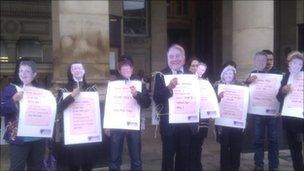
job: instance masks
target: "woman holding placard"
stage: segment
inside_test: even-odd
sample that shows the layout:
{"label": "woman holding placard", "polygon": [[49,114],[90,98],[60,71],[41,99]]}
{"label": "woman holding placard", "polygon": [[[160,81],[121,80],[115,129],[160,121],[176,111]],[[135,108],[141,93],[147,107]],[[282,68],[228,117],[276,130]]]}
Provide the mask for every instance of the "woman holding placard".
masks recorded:
{"label": "woman holding placard", "polygon": [[[83,64],[80,62],[73,62],[68,68],[67,74],[68,78],[68,82],[65,88],[61,88],[58,93],[57,100],[58,105],[57,106],[57,113],[58,113],[56,122],[57,122],[55,138],[56,144],[55,156],[56,156],[58,163],[58,169],[63,169],[61,168],[67,159],[69,170],[74,171],[80,170],[80,169],[84,171],[88,171],[92,170],[92,163],[94,159],[93,154],[97,143],[83,143],[63,145],[63,120],[64,111],[69,107],[75,104],[76,99],[80,96],[80,92],[97,92],[95,85],[90,85],[86,83],[85,76],[85,70]],[[64,98],[64,93],[71,93],[65,97]],[[73,131],[77,131],[76,127]],[[68,135],[64,134],[65,138]]]}
{"label": "woman holding placard", "polygon": [[[202,146],[205,138],[207,137],[209,124],[209,119],[200,119],[200,121],[198,125],[198,129],[199,131],[191,136],[190,145],[189,163],[190,170],[203,170],[203,167],[201,161]],[[206,72],[207,66],[206,64],[201,62],[198,58],[191,58],[188,65],[189,69],[192,73],[197,75],[199,79],[206,79]]]}
{"label": "woman holding placard", "polygon": [[[220,144],[220,170],[235,171],[239,170],[240,162],[240,156],[242,144],[242,140],[243,130],[244,129],[225,126],[218,126],[216,127],[217,135],[217,139]],[[217,93],[219,84],[226,84],[241,85],[240,81],[236,80],[236,65],[233,61],[229,61],[231,62],[225,64],[221,73],[219,81],[215,82],[214,86]],[[221,92],[218,96],[219,102],[225,96],[225,92]]]}
{"label": "woman holding placard", "polygon": [[[282,112],[282,120],[283,128],[286,132],[287,139],[293,163],[293,167],[295,171],[304,170],[304,167],[302,151],[302,145],[304,129],[303,110],[303,69],[304,59],[303,54],[297,51],[293,51],[288,54],[287,60],[288,62],[288,74],[284,75],[283,79],[281,83],[281,87],[277,96],[277,98],[281,103],[281,107],[283,107]],[[300,110],[293,110],[297,108]]]}
{"label": "woman holding placard", "polygon": [[45,146],[45,140],[41,138],[37,137],[31,137],[17,136],[18,125],[19,111],[19,103],[23,98],[23,88],[28,87],[39,87],[39,86],[35,79],[37,75],[37,65],[31,60],[21,60],[16,66],[14,82],[7,86],[4,90],[2,94],[1,101],[1,113],[5,118],[6,131],[4,135],[4,139],[10,144],[10,170],[14,171],[25,170],[26,167],[28,171],[29,170],[42,170],[44,156]]}

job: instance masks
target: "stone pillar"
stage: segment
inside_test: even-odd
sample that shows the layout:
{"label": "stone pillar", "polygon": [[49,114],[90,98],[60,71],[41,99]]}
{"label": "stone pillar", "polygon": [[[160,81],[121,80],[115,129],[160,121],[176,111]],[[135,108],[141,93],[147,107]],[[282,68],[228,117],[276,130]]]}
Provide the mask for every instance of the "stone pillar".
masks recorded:
{"label": "stone pillar", "polygon": [[166,59],[167,43],[167,6],[166,1],[151,1],[151,53],[151,70],[152,72],[157,71],[159,71],[165,67],[166,65],[167,57]]}
{"label": "stone pillar", "polygon": [[273,50],[274,42],[274,1],[270,0],[264,1],[258,1],[250,0],[252,1],[247,1],[233,0],[233,20],[232,37],[233,41],[232,48],[232,59],[237,63],[238,67],[238,75],[237,73],[239,79],[245,79],[250,72],[253,68],[253,56],[256,52],[264,49],[268,49]]}
{"label": "stone pillar", "polygon": [[232,6],[233,2],[231,1],[224,1],[226,0],[222,1],[222,61],[225,62],[231,60],[232,60],[232,22]]}
{"label": "stone pillar", "polygon": [[109,6],[108,1],[80,1],[52,1],[52,5],[53,49],[53,81],[55,86],[67,82],[67,67],[71,62],[78,61],[84,63],[86,71],[86,78],[87,82],[99,85],[104,85],[108,77],[109,68],[108,70],[109,42]]}

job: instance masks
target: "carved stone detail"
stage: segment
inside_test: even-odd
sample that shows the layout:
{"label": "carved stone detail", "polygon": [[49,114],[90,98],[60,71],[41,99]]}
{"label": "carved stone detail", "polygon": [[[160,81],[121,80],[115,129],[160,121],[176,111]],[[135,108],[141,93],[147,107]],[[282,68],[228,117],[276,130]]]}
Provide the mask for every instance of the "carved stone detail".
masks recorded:
{"label": "carved stone detail", "polygon": [[5,32],[13,34],[18,32],[20,28],[20,26],[18,22],[14,20],[7,20],[4,24],[4,28]]}
{"label": "carved stone detail", "polygon": [[20,32],[26,34],[45,34],[49,35],[50,33],[50,25],[49,21],[21,21],[21,28]]}

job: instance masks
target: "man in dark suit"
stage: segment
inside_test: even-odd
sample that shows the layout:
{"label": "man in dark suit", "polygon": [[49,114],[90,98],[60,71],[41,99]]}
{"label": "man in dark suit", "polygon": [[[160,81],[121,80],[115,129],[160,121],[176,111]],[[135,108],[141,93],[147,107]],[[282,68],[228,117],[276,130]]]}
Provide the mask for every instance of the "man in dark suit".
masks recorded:
{"label": "man in dark suit", "polygon": [[[180,74],[192,74],[184,67],[185,61],[185,51],[180,45],[174,44],[168,49],[167,56],[167,62],[168,66],[160,72],[163,74],[157,74],[155,79],[155,83],[153,99],[160,110],[160,131],[162,142],[162,170],[181,170],[187,170],[188,168],[190,136],[198,131],[197,124],[170,124],[168,115],[169,109],[168,99],[173,96],[173,90],[176,86],[178,82],[177,78],[173,78],[167,86],[166,86],[163,75]],[[175,158],[175,166],[174,163],[174,156]]]}

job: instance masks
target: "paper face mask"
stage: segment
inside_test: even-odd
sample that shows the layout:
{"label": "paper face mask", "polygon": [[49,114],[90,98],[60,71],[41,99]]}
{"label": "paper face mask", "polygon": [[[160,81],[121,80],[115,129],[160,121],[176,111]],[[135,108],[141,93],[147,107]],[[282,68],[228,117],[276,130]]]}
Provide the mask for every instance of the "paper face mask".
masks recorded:
{"label": "paper face mask", "polygon": [[288,64],[289,68],[289,72],[292,74],[296,74],[301,71],[301,70],[303,66],[303,60],[296,58],[294,59],[292,59]]}
{"label": "paper face mask", "polygon": [[235,75],[233,70],[227,70],[227,71],[223,73],[223,78],[224,82],[229,83],[231,83],[233,80]]}
{"label": "paper face mask", "polygon": [[72,64],[71,68],[71,72],[75,81],[78,82],[83,80],[83,75],[84,77],[85,71],[83,65],[80,63],[74,63],[76,64]]}
{"label": "paper face mask", "polygon": [[167,56],[168,64],[169,68],[171,68],[173,70],[177,70],[183,67],[185,60],[185,58],[180,50],[176,48],[171,48],[168,53]]}
{"label": "paper face mask", "polygon": [[254,64],[256,69],[259,71],[263,71],[265,69],[267,62],[267,57],[260,55],[262,56],[256,56],[254,60]]}

